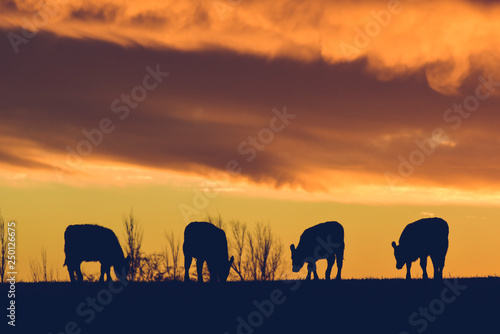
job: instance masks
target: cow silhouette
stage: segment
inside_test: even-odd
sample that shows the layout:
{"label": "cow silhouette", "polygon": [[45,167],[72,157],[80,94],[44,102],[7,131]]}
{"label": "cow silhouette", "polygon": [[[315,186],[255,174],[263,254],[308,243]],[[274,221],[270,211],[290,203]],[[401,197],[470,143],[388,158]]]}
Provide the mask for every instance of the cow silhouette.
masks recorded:
{"label": "cow silhouette", "polygon": [[292,258],[292,268],[293,272],[299,272],[303,265],[307,262],[308,273],[306,279],[310,280],[312,272],[314,275],[314,279],[319,279],[316,269],[316,261],[320,259],[326,259],[328,263],[324,278],[329,281],[332,268],[335,262],[335,257],[337,260],[337,267],[338,269],[336,279],[341,279],[341,272],[343,264],[343,256],[345,247],[344,238],[344,230],[342,225],[334,220],[316,225],[305,230],[302,234],[297,249],[293,243],[290,247]]}
{"label": "cow silhouette", "polygon": [[434,279],[442,279],[446,255],[448,248],[449,240],[448,242],[449,228],[447,222],[440,218],[424,218],[409,224],[405,228],[402,233],[397,246],[393,240],[392,245],[394,249],[394,253],[396,260],[396,267],[399,271],[406,263],[407,271],[406,279],[411,279],[411,264],[420,257],[420,265],[423,271],[423,278],[428,279],[426,268],[427,264],[427,257],[430,256],[434,269]]}
{"label": "cow silhouette", "polygon": [[97,225],[84,224],[80,225],[69,225],[66,229],[64,234],[65,242],[64,250],[66,255],[64,266],[67,266],[71,282],[75,282],[75,273],[78,281],[83,281],[83,277],[80,266],[83,261],[89,262],[96,261],[101,263],[100,283],[104,281],[105,275],[107,275],[107,280],[111,279],[110,274],[110,267],[113,266],[116,276],[120,279],[126,279],[129,269],[129,265],[130,257],[124,258],[123,252],[115,233],[110,229]]}
{"label": "cow silhouette", "polygon": [[189,274],[192,258],[196,258],[197,274],[198,282],[203,282],[203,265],[206,260],[207,265],[210,275],[210,281],[215,281],[226,282],[230,269],[235,257],[232,257],[228,262],[228,252],[227,241],[225,232],[212,224],[207,222],[192,222],[185,227],[184,236],[183,251],[185,259],[185,282],[190,281]]}

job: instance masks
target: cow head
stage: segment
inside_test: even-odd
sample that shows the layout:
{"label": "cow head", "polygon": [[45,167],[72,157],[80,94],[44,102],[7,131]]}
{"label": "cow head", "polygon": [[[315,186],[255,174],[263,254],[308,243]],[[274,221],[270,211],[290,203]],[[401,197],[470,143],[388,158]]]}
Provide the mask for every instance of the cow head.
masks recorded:
{"label": "cow head", "polygon": [[128,255],[124,260],[119,263],[114,265],[114,269],[116,277],[121,281],[126,280],[130,269],[130,263],[131,259]]}
{"label": "cow head", "polygon": [[234,260],[234,256],[232,256],[228,262],[224,264],[224,265],[219,274],[219,278],[221,282],[225,282],[226,281],[230,271],[232,264]]}
{"label": "cow head", "polygon": [[394,253],[396,261],[396,267],[398,270],[402,269],[405,264],[407,261],[407,257],[406,253],[402,247],[401,246],[400,244],[398,247],[394,241],[392,242],[392,246],[394,249]]}
{"label": "cow head", "polygon": [[300,257],[296,249],[294,244],[291,244],[290,248],[291,252],[292,264],[292,271],[297,273],[298,272],[300,271],[304,264],[304,259]]}

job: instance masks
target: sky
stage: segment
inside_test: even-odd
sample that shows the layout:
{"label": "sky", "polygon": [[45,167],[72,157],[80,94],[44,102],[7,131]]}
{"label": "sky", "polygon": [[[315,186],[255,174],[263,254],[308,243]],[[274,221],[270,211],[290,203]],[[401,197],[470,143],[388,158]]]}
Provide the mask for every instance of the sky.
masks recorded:
{"label": "sky", "polygon": [[[184,2],[145,0],[135,4],[125,1],[22,1],[0,0],[0,149],[0,211],[5,220],[17,221],[19,278],[29,280],[29,261],[39,259],[41,249],[46,247],[50,265],[65,279],[63,233],[69,223],[94,223],[112,228],[122,239],[122,217],[132,209],[144,228],[144,251],[161,251],[166,242],[162,232],[172,230],[181,238],[186,223],[220,213],[224,219],[268,223],[284,244],[290,270],[288,244],[297,243],[303,229],[327,220],[338,220],[346,230],[345,277],[404,277],[404,272],[396,270],[391,245],[408,223],[424,217],[440,216],[450,224],[450,246],[444,276],[499,275],[500,229],[499,121],[500,93],[499,53],[500,3],[493,1],[374,1],[308,1],[213,0]],[[290,273],[289,278],[305,276],[305,268],[299,275]],[[414,276],[422,273],[415,263]]]}

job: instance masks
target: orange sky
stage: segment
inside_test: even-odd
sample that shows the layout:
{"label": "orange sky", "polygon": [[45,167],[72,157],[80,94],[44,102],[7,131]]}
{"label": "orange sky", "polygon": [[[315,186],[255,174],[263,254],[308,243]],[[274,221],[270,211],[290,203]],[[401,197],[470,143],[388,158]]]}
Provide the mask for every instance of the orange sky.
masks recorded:
{"label": "orange sky", "polygon": [[[217,1],[142,1],[136,5],[123,1],[48,1],[43,9],[38,1],[0,1],[0,55],[0,208],[5,219],[19,221],[19,260],[25,280],[31,258],[39,256],[40,247],[46,247],[55,267],[64,262],[62,233],[69,223],[99,223],[121,232],[121,216],[132,208],[144,225],[146,250],[159,250],[166,244],[161,232],[172,229],[181,235],[185,223],[218,211],[227,219],[269,222],[284,244],[296,243],[304,228],[326,220],[339,220],[347,230],[345,277],[402,277],[404,273],[396,271],[390,246],[408,222],[433,214],[449,221],[451,231],[449,261],[444,271],[453,275],[499,275],[499,247],[495,241],[500,233],[500,198],[498,117],[500,82],[497,36],[500,26],[500,6],[491,1],[402,1],[398,4],[385,1],[245,1],[237,2]],[[210,192],[214,186],[219,194],[193,216],[182,215],[180,208],[193,204],[194,191]],[[228,176],[227,164],[237,164],[238,173]],[[22,29],[37,26],[37,34]],[[84,133],[94,134],[92,144]],[[130,105],[123,99],[131,94]],[[61,278],[68,274],[60,267]]]}

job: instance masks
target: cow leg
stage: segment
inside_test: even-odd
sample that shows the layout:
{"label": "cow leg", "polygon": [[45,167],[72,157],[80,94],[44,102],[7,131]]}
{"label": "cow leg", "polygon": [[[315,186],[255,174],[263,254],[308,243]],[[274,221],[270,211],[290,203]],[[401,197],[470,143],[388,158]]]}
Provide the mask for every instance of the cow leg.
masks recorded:
{"label": "cow leg", "polygon": [[314,279],[317,280],[319,279],[319,277],[317,273],[316,267],[316,263],[314,262],[315,263],[310,262],[309,264],[308,262],[308,272],[309,270],[308,276],[308,280],[311,272],[312,272],[314,276]]}
{"label": "cow leg", "polygon": [[407,280],[411,279],[411,264],[412,264],[411,262],[407,262],[406,265],[407,269],[407,273],[406,278]]}
{"label": "cow leg", "polygon": [[71,282],[75,282],[75,270],[73,266],[68,264],[67,267],[69,273],[70,279]]}
{"label": "cow leg", "polygon": [[83,275],[81,271],[81,263],[78,263],[75,269],[77,277],[77,280],[81,282],[83,282]]}
{"label": "cow leg", "polygon": [[[101,263],[101,273],[100,277],[99,282],[108,281],[110,280],[110,266],[109,264],[105,264]],[[108,277],[105,277],[106,276]]]}
{"label": "cow leg", "polygon": [[443,255],[441,259],[440,264],[438,270],[439,268],[439,279],[443,279],[443,273],[445,262],[445,256],[447,255]]}
{"label": "cow leg", "polygon": [[210,282],[217,282],[218,280],[218,275],[216,271],[214,270],[212,266],[208,265],[208,263],[207,261],[207,265],[210,277]]}
{"label": "cow leg", "polygon": [[109,282],[107,281],[112,281],[112,279],[110,273],[111,269],[111,265],[107,267],[107,272],[106,270],[107,277],[106,281]]}
{"label": "cow leg", "polygon": [[441,279],[443,278],[443,274],[444,262],[445,261],[444,257],[441,257],[431,256],[432,264],[433,262],[434,272],[434,279]]}
{"label": "cow leg", "polygon": [[334,254],[331,254],[329,258],[327,259],[328,263],[327,268],[325,274],[325,280],[330,280],[330,276],[331,274],[332,268],[335,262],[335,258]]}
{"label": "cow leg", "polygon": [[306,278],[306,280],[310,280],[312,275],[313,269],[313,264],[308,262],[307,265],[308,272]]}
{"label": "cow leg", "polygon": [[184,281],[186,282],[190,282],[189,271],[192,261],[192,257],[187,255],[185,255],[185,264],[184,262],[185,274]]}
{"label": "cow leg", "polygon": [[203,283],[203,268],[204,260],[197,259],[196,263],[197,269],[198,282]]}
{"label": "cow leg", "polygon": [[314,266],[313,275],[314,273],[314,278],[315,280],[319,280],[319,277],[317,273],[316,266]]}
{"label": "cow leg", "polygon": [[339,254],[337,254],[337,266],[338,270],[337,274],[336,279],[339,280],[341,279],[341,275],[343,264],[343,252]]}
{"label": "cow leg", "polygon": [[101,266],[100,273],[99,282],[103,282],[104,281],[104,277],[105,271],[104,266],[101,262]]}
{"label": "cow leg", "polygon": [[100,275],[99,282],[103,282],[104,280],[105,271],[104,264],[101,263]]}
{"label": "cow leg", "polygon": [[420,258],[420,265],[422,269],[423,273],[423,279],[428,279],[428,276],[426,268],[427,268],[427,256],[423,256],[421,257]]}
{"label": "cow leg", "polygon": [[436,266],[435,268],[434,266],[434,279],[442,279],[442,269]]}

